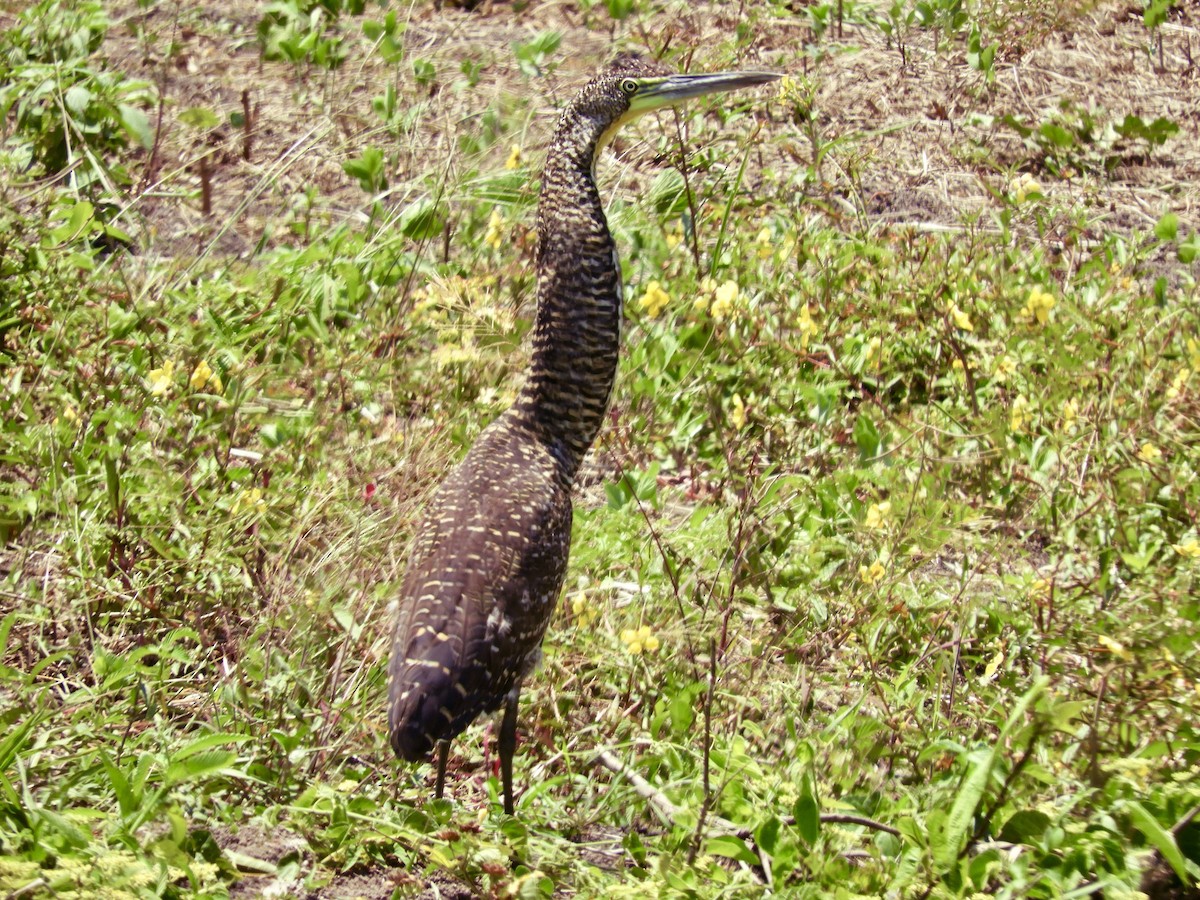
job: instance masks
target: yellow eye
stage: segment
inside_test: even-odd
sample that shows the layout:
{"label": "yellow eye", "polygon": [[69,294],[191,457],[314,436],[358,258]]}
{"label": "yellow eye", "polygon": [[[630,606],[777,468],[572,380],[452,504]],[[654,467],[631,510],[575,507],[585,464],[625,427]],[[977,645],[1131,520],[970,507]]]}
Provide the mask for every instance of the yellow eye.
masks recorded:
{"label": "yellow eye", "polygon": [[631,96],[637,92],[638,88],[638,83],[632,79],[626,79],[622,81],[621,86],[622,91]]}

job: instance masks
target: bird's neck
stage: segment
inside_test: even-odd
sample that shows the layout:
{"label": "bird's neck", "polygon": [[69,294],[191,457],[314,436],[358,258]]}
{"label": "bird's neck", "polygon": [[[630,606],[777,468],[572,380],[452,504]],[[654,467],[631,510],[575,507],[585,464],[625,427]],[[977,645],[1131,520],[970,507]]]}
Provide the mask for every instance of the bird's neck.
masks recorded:
{"label": "bird's neck", "polygon": [[595,123],[569,109],[561,117],[546,159],[538,211],[537,310],[530,374],[518,397],[514,410],[549,446],[562,465],[565,478],[571,480],[603,424],[617,368],[622,300],[619,264],[594,178],[594,163],[603,133]]}

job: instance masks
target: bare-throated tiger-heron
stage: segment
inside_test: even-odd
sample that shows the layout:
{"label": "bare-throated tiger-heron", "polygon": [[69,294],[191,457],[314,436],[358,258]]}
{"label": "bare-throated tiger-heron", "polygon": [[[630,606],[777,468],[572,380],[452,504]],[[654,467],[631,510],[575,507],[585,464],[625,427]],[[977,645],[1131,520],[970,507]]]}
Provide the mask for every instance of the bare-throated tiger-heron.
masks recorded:
{"label": "bare-throated tiger-heron", "polygon": [[530,370],[513,406],[490,424],[436,491],[418,527],[402,588],[389,665],[390,743],[398,756],[411,762],[423,759],[438,746],[436,796],[442,796],[449,742],[481,714],[505,706],[498,742],[505,813],[513,814],[512,763],[520,686],[540,657],[543,637],[560,593],[568,560],[572,519],[571,492],[576,473],[602,425],[618,365],[622,291],[619,263],[594,177],[596,159],[617,128],[640,114],[694,97],[764,84],[780,76],[762,72],[673,74],[656,63],[625,54],[588,83],[563,110],[546,157],[537,216],[537,311]]}

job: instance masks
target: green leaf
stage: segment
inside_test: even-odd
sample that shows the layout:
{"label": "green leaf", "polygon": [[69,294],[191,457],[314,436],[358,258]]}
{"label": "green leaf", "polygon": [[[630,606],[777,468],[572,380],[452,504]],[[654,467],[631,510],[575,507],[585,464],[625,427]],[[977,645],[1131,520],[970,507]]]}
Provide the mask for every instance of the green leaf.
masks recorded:
{"label": "green leaf", "polygon": [[211,109],[204,107],[190,107],[180,112],[178,117],[180,122],[189,127],[200,130],[212,129],[221,125],[221,120]]}
{"label": "green leaf", "polygon": [[401,232],[406,236],[414,240],[423,240],[431,238],[439,234],[444,227],[445,221],[437,204],[430,198],[423,198],[410,204],[400,213],[398,222]]}
{"label": "green leaf", "polygon": [[1016,843],[1030,843],[1040,838],[1051,824],[1051,820],[1047,814],[1039,810],[1019,810],[1006,821],[999,835],[1000,840]]}
{"label": "green leaf", "polygon": [[232,733],[213,733],[191,741],[171,755],[171,761],[177,762],[212,748],[230,744],[239,744],[252,740],[252,736],[246,734]]}
{"label": "green leaf", "polygon": [[92,98],[92,94],[87,88],[82,85],[76,84],[67,90],[64,96],[64,102],[68,109],[77,117],[82,116],[85,112]]}
{"label": "green leaf", "polygon": [[811,777],[806,772],[801,788],[801,793],[793,808],[793,814],[798,832],[805,843],[810,846],[816,842],[819,836],[821,826],[820,821],[819,803],[816,797]]}
{"label": "green leaf", "polygon": [[1174,241],[1178,233],[1178,218],[1176,214],[1168,212],[1160,218],[1155,227],[1155,234],[1160,240],[1167,241]]}
{"label": "green leaf", "polygon": [[122,815],[128,816],[137,810],[138,804],[128,779],[113,762],[106,753],[101,753],[101,763],[107,774]]}
{"label": "green leaf", "polygon": [[976,760],[970,767],[946,819],[944,839],[941,845],[934,848],[935,859],[944,868],[949,868],[958,857],[971,829],[975,814],[982,801],[993,770],[1007,737],[1024,717],[1028,709],[1045,689],[1048,679],[1042,677],[1018,701],[996,741],[981,757],[974,754]]}
{"label": "green leaf", "polygon": [[154,137],[148,116],[142,110],[127,104],[117,104],[121,123],[126,132],[140,144],[143,149],[150,149],[154,143]]}
{"label": "green leaf", "polygon": [[1185,264],[1191,264],[1200,254],[1200,233],[1194,232],[1183,242],[1178,246],[1177,253],[1179,261]]}
{"label": "green leaf", "polygon": [[1173,834],[1162,826],[1148,810],[1136,801],[1127,801],[1126,806],[1129,811],[1133,825],[1158,851],[1169,864],[1182,882],[1187,885],[1190,880],[1185,861]]}
{"label": "green leaf", "polygon": [[736,860],[752,865],[757,866],[760,862],[757,856],[741,838],[731,835],[725,835],[709,838],[706,842],[705,847],[708,854]]}
{"label": "green leaf", "polygon": [[179,761],[175,761],[169,764],[162,782],[168,787],[187,782],[199,780],[222,772],[231,766],[238,756],[234,751],[206,750]]}

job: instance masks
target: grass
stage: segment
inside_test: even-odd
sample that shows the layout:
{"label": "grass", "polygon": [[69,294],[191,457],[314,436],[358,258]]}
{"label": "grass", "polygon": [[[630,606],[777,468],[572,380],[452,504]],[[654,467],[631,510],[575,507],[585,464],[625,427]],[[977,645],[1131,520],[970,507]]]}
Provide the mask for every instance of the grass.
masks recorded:
{"label": "grass", "polygon": [[[232,164],[175,159],[200,128],[241,148],[247,123],[233,114],[182,114],[168,79],[127,78],[98,54],[122,39],[98,6],[47,0],[34,15],[4,19],[5,104],[51,98],[23,119],[10,106],[0,164],[0,436],[0,890],[17,897],[419,896],[431,885],[488,896],[644,896],[1134,897],[1152,867],[1194,882],[1200,873],[1197,772],[1200,350],[1195,227],[1183,204],[1138,228],[1111,226],[1071,195],[1064,165],[1101,194],[1136,152],[1077,130],[1065,155],[1050,133],[998,147],[966,139],[954,151],[986,173],[987,200],[948,223],[893,223],[869,213],[860,179],[875,164],[867,134],[832,134],[819,100],[831,6],[808,52],[811,77],[719,110],[700,106],[631,127],[604,175],[630,299],[613,415],[582,478],[568,583],[522,709],[517,820],[501,815],[485,727],[456,741],[448,801],[430,800],[430,767],[398,765],[385,744],[383,704],[389,614],[422,498],[519,386],[532,316],[536,146],[549,128],[527,99],[566,56],[552,37],[436,53],[405,36],[423,26],[415,7],[393,19],[337,4],[261,12],[264,63],[321,103],[313,133],[355,108],[341,185],[296,184],[302,153],[265,162],[239,218],[199,226],[200,244],[159,244],[150,223],[222,198]],[[906,12],[903,56],[961,51],[972,29],[1000,33],[985,8]],[[423,132],[458,116],[449,100],[514,70],[516,82],[434,148]],[[696,66],[732,68],[775,13],[753,13]],[[649,8],[585,4],[588,17],[631,36],[659,21]],[[403,97],[339,96],[339,67],[387,74]],[[855,5],[846,21],[860,40],[899,41]],[[261,222],[247,253],[222,253],[222,239]],[[795,51],[762,52],[762,65],[797,71]],[[1150,144],[1158,157],[1182,150],[1164,124]],[[124,21],[151,48],[155,18]],[[989,70],[972,82],[986,99],[998,76]],[[171,28],[207,26],[175,10]]]}

